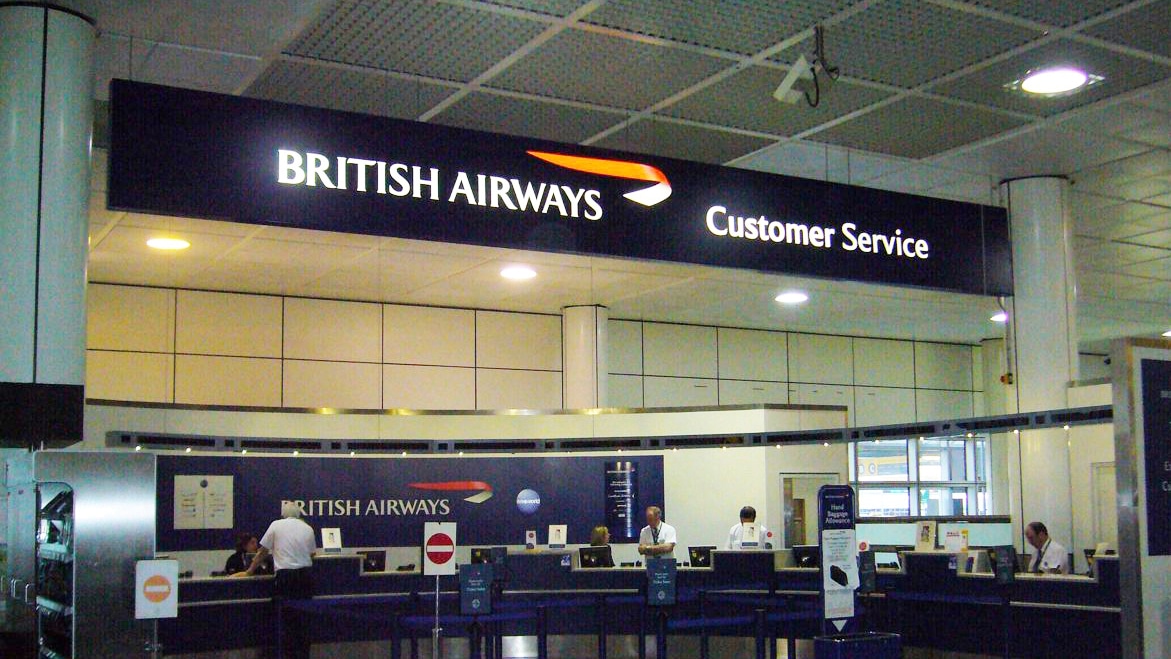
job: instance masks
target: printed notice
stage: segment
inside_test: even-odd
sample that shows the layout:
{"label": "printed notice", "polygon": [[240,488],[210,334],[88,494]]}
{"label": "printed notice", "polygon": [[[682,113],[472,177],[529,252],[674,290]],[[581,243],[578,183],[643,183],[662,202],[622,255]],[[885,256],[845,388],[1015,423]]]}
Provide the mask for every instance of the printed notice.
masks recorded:
{"label": "printed notice", "polygon": [[233,476],[193,475],[175,475],[174,480],[174,526],[175,530],[190,529],[233,529]]}

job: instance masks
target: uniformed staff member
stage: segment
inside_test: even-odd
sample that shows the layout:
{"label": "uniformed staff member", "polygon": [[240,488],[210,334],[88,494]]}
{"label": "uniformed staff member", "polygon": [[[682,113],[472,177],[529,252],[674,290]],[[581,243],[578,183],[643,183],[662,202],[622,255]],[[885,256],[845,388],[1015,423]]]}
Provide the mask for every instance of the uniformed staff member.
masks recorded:
{"label": "uniformed staff member", "polygon": [[662,509],[656,506],[651,506],[646,509],[646,516],[647,526],[643,527],[640,533],[638,553],[649,558],[658,557],[671,558],[677,541],[676,529],[662,520]]}
{"label": "uniformed staff member", "polygon": [[1050,538],[1046,527],[1043,523],[1035,521],[1026,525],[1025,534],[1027,542],[1036,550],[1032,556],[1028,571],[1032,573],[1047,573],[1066,574],[1070,573],[1069,555],[1064,547]]}

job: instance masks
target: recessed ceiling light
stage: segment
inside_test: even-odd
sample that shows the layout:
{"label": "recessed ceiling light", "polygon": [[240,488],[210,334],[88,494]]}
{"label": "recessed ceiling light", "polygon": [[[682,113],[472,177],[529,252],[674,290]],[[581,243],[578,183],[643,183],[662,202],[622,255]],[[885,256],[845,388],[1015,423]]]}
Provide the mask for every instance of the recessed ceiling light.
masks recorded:
{"label": "recessed ceiling light", "polygon": [[190,247],[190,243],[186,240],[175,238],[166,238],[156,237],[148,240],[147,245],[152,248],[162,250],[182,250]]}
{"label": "recessed ceiling light", "polygon": [[527,266],[516,265],[506,267],[500,271],[500,275],[506,279],[517,280],[526,280],[536,277],[536,271]]}
{"label": "recessed ceiling light", "polygon": [[1031,95],[1042,96],[1057,96],[1074,93],[1088,86],[1101,82],[1103,78],[1074,67],[1062,66],[1032,70],[1022,78],[1005,85],[1008,89],[1020,91]]}
{"label": "recessed ceiling light", "polygon": [[990,321],[1000,323],[1005,323],[1007,320],[1007,313],[1003,312],[998,312],[989,318]]}
{"label": "recessed ceiling light", "polygon": [[793,305],[802,303],[808,300],[809,296],[803,292],[795,291],[787,291],[776,296],[774,301],[788,305]]}
{"label": "recessed ceiling light", "polygon": [[1171,330],[1169,330],[1161,334],[1163,337],[1167,337],[1171,338]]}

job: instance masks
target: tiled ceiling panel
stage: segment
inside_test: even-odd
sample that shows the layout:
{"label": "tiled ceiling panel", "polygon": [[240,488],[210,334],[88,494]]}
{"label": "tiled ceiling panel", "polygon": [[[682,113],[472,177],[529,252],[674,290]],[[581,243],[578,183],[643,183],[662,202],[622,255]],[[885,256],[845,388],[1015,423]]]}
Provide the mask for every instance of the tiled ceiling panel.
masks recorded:
{"label": "tiled ceiling panel", "polygon": [[571,30],[560,34],[506,70],[489,84],[494,87],[544,96],[592,103],[628,109],[643,109],[710,76],[729,64],[724,60],[677,49],[652,45],[600,34]]}
{"label": "tiled ceiling panel", "polygon": [[[1050,116],[1156,82],[1171,75],[1170,67],[1069,40],[1059,40],[1018,55],[947,83],[935,87],[930,91],[976,102],[1035,115]],[[1056,97],[1037,97],[1006,89],[1005,85],[1021,78],[1030,70],[1054,66],[1058,64],[1072,64],[1103,77],[1102,81],[1074,94]]]}
{"label": "tiled ceiling panel", "polygon": [[844,146],[912,158],[922,158],[1005,131],[1022,124],[1022,120],[988,111],[950,104],[930,99],[910,97],[816,134],[813,138]]}
{"label": "tiled ceiling panel", "polygon": [[466,128],[573,143],[577,143],[625,119],[623,114],[581,108],[553,103],[521,99],[490,93],[476,92],[465,97],[432,119],[433,122]]}
{"label": "tiled ceiling panel", "polygon": [[597,142],[594,146],[651,154],[707,163],[723,163],[774,143],[770,140],[652,119],[640,121]]}
{"label": "tiled ceiling panel", "polygon": [[816,109],[803,102],[794,105],[776,101],[771,94],[784,78],[787,71],[755,65],[702,90],[663,110],[661,114],[714,124],[785,136],[792,135],[889,97],[891,93],[844,82],[838,83],[824,93]]}
{"label": "tiled ceiling panel", "polygon": [[554,16],[566,16],[583,4],[584,0],[488,0],[487,4],[539,13]]}
{"label": "tiled ceiling panel", "polygon": [[469,81],[530,40],[546,28],[544,23],[447,4],[401,0],[388,0],[381,2],[363,2],[359,0],[342,0],[325,12],[286,49],[288,53],[315,59],[340,62],[455,81]]}
{"label": "tiled ceiling panel", "polygon": [[597,11],[585,18],[585,22],[683,43],[712,48],[745,55],[753,54],[821,22],[852,4],[852,0],[805,0],[794,2],[762,2],[754,0],[615,0],[606,3]]}
{"label": "tiled ceiling panel", "polygon": [[1046,0],[1042,1],[1032,0],[967,0],[968,4],[994,10],[1008,15],[1056,26],[1067,27],[1127,4],[1125,0]]}
{"label": "tiled ceiling panel", "polygon": [[874,5],[825,31],[826,58],[830,64],[839,67],[844,75],[905,87],[913,87],[961,69],[988,57],[1010,50],[1040,36],[1036,31],[1003,23],[987,18],[929,4],[920,0],[888,0]]}
{"label": "tiled ceiling panel", "polygon": [[1162,0],[1146,6],[1141,7],[1113,19],[1087,29],[1086,33],[1112,42],[1165,56],[1171,58],[1171,41],[1168,37],[1168,32],[1171,27],[1171,0]]}
{"label": "tiled ceiling panel", "polygon": [[303,62],[279,60],[272,63],[245,92],[247,96],[297,104],[400,118],[413,119],[454,92],[454,88],[388,76],[377,71],[365,71]]}

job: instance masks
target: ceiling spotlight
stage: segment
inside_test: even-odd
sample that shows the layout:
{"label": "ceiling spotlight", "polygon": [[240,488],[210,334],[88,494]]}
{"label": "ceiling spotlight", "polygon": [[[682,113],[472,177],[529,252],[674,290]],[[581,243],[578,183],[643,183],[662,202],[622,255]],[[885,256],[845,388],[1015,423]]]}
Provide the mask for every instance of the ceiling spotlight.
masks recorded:
{"label": "ceiling spotlight", "polygon": [[774,298],[776,302],[788,305],[793,305],[800,304],[807,301],[810,297],[806,294],[799,291],[789,291],[779,294]]}
{"label": "ceiling spotlight", "polygon": [[995,314],[988,319],[993,322],[1000,323],[1005,323],[1008,318],[1007,313],[1002,311]]}
{"label": "ceiling spotlight", "polygon": [[1006,88],[1038,96],[1058,96],[1074,93],[1088,86],[1101,82],[1103,78],[1073,67],[1051,67],[1030,71],[1022,78],[1007,84]]}
{"label": "ceiling spotlight", "polygon": [[527,266],[515,265],[506,267],[500,271],[500,275],[506,279],[515,280],[527,280],[536,277],[536,271]]}
{"label": "ceiling spotlight", "polygon": [[1161,336],[1171,338],[1171,330],[1169,330],[1164,332],[1163,332]]}
{"label": "ceiling spotlight", "polygon": [[152,248],[160,250],[166,250],[173,251],[186,249],[190,247],[190,243],[186,240],[175,238],[169,238],[156,237],[147,240],[147,245]]}

